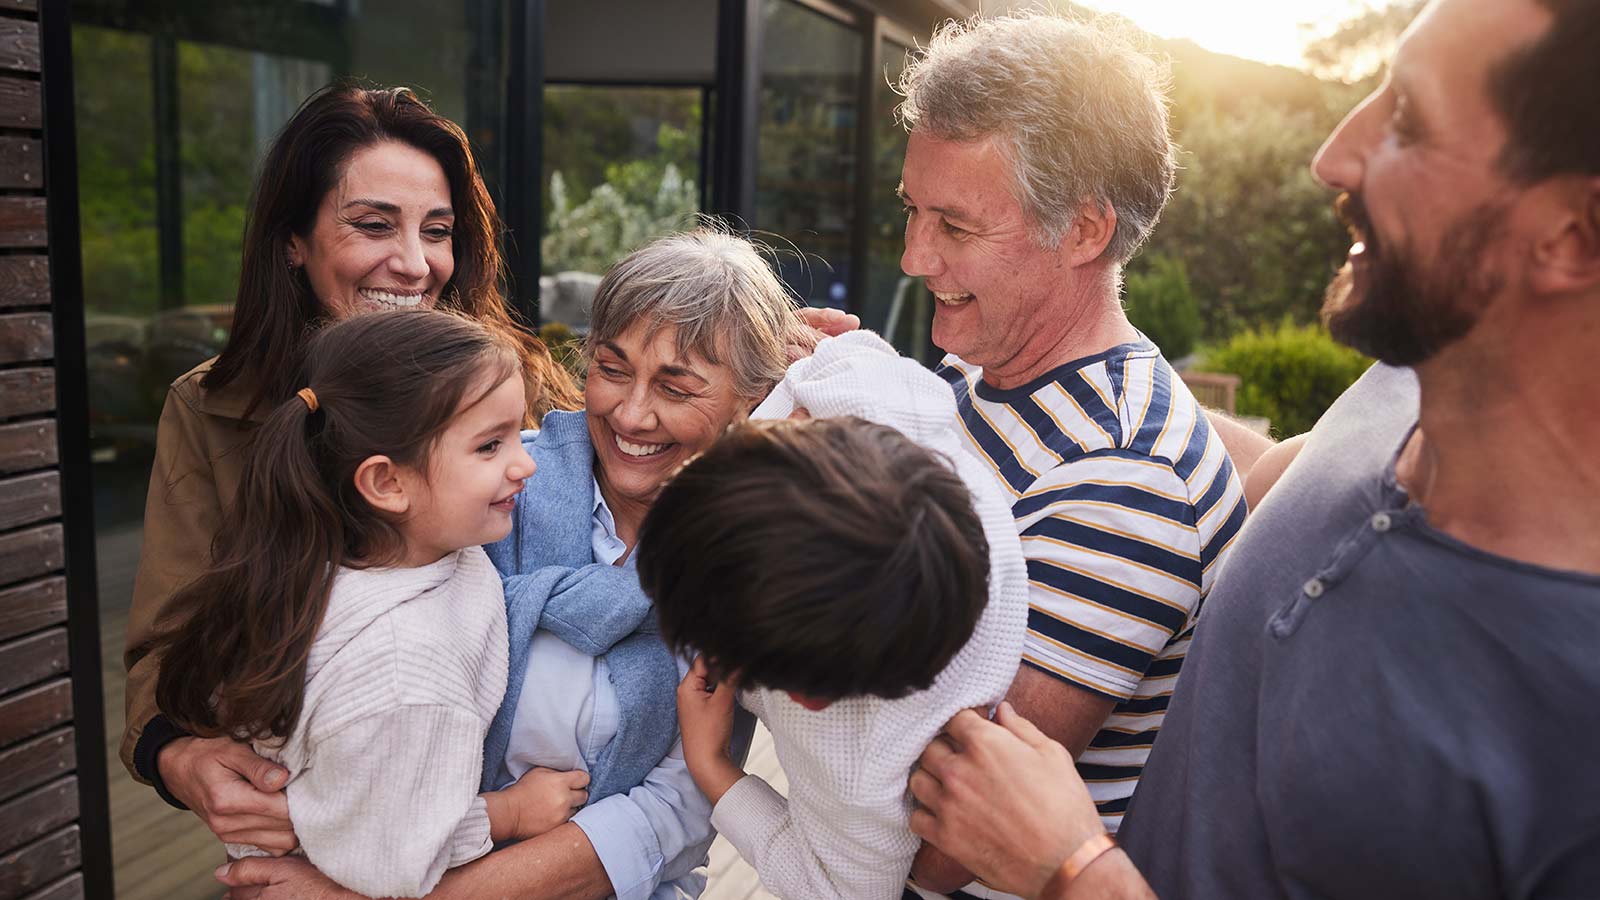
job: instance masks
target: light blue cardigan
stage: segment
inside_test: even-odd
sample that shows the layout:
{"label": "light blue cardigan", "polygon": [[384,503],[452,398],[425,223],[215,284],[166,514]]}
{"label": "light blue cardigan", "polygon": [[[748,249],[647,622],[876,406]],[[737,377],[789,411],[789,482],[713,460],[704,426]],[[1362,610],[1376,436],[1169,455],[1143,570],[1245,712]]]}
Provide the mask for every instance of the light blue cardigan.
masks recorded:
{"label": "light blue cardigan", "polygon": [[523,441],[537,468],[516,501],[512,534],[485,549],[503,578],[510,640],[507,692],[486,736],[482,790],[498,790],[514,718],[526,673],[531,642],[536,628],[546,629],[579,651],[604,658],[619,702],[617,736],[604,748],[590,770],[589,804],[636,787],[663,760],[677,739],[676,700],[678,665],[660,638],[652,605],[641,588],[631,555],[625,567],[593,562],[592,525],[594,506],[593,453],[583,412],[551,411],[539,432],[524,432]]}

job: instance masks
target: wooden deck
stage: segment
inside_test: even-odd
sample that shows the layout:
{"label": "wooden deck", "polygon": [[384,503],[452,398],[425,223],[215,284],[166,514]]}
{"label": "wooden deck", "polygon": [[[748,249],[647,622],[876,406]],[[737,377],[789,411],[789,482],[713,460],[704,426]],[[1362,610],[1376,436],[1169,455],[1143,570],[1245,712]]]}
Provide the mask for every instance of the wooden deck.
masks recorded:
{"label": "wooden deck", "polygon": [[166,806],[151,788],[133,781],[117,755],[124,723],[124,677],[122,657],[127,611],[141,531],[137,527],[102,533],[97,544],[101,609],[101,652],[106,711],[106,761],[109,777],[114,878],[118,900],[211,900],[222,895],[221,887],[213,878],[211,872],[226,859],[221,846],[193,814]]}
{"label": "wooden deck", "polygon": [[[118,900],[215,900],[222,892],[210,873],[225,860],[221,846],[193,814],[168,807],[150,788],[135,782],[122,766],[117,753],[123,727],[124,675],[121,661],[126,623],[126,611],[136,564],[140,531],[135,528],[102,534],[97,547],[100,575],[102,668],[104,676],[107,737],[106,757],[109,774],[115,885]],[[768,900],[773,896],[762,889],[754,872],[720,836],[710,852],[709,881],[704,900]],[[787,786],[766,731],[758,726],[747,768],[785,792]]]}

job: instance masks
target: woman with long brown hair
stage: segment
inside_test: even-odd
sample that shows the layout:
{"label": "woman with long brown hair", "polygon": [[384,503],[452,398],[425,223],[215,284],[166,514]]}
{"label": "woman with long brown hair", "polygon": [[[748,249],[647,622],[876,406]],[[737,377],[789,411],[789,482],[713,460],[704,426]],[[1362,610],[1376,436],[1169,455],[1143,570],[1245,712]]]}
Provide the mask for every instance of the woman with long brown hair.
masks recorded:
{"label": "woman with long brown hair", "polygon": [[453,309],[511,336],[525,372],[529,421],[550,409],[576,409],[582,401],[572,380],[532,335],[513,321],[503,299],[498,220],[462,130],[402,88],[373,90],[340,83],[312,95],[284,128],[263,161],[248,221],[231,333],[223,352],[174,381],[163,409],[146,510],[144,538],[128,623],[126,722],[120,755],[135,777],[154,784],[168,802],[192,808],[219,837],[282,852],[295,845],[281,795],[264,793],[282,787],[286,774],[235,741],[189,737],[159,714],[154,693],[161,659],[150,651],[155,623],[175,593],[208,566],[224,508],[232,501],[241,477],[243,449],[266,414],[291,396],[308,335],[320,326],[368,309],[436,306]]}

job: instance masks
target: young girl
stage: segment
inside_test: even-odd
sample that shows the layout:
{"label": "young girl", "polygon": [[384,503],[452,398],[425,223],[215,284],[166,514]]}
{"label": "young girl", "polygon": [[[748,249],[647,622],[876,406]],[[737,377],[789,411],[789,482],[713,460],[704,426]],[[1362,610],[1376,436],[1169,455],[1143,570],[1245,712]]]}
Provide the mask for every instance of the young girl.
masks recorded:
{"label": "young girl", "polygon": [[[247,738],[259,753],[287,767],[289,815],[306,857],[329,877],[364,896],[415,897],[429,893],[445,870],[488,853],[494,841],[530,837],[563,823],[586,799],[584,774],[536,770],[503,791],[478,794],[483,738],[504,693],[507,675],[507,628],[501,581],[480,547],[509,533],[514,498],[535,467],[517,437],[524,412],[523,381],[514,345],[479,323],[442,312],[403,311],[365,314],[325,328],[311,339],[300,394],[273,410],[250,444],[238,493],[215,543],[213,569],[177,595],[163,623],[158,703],[169,719],[195,735]],[[260,854],[254,847],[229,845],[231,855]]]}

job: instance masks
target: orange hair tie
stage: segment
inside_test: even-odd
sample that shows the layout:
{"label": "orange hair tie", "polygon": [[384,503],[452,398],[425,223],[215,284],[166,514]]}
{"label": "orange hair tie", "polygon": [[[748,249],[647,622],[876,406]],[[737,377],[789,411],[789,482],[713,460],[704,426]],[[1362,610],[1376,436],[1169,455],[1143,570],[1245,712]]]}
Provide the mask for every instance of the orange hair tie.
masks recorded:
{"label": "orange hair tie", "polygon": [[297,396],[305,402],[309,412],[316,412],[319,408],[319,403],[315,393],[310,387],[305,387],[297,391]]}

